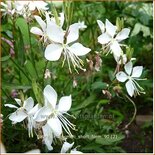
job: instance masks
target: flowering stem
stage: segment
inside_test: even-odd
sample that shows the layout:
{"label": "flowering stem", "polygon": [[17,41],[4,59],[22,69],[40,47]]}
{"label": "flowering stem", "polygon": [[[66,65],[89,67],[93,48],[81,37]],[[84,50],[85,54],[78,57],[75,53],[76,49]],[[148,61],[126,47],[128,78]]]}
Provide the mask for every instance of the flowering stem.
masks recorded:
{"label": "flowering stem", "polygon": [[27,22],[28,24],[28,29],[29,39],[30,43],[29,41],[30,45],[30,49],[31,55],[31,60],[35,71],[38,79],[39,79],[39,77],[36,67],[35,63],[34,59],[35,61],[34,55],[32,49],[32,44],[31,40],[30,27],[29,22]]}
{"label": "flowering stem", "polygon": [[136,116],[137,112],[136,104],[126,95],[124,96],[133,104],[134,108],[134,114],[131,120],[130,121],[127,125],[125,125],[124,129],[127,129],[129,126],[134,120]]}

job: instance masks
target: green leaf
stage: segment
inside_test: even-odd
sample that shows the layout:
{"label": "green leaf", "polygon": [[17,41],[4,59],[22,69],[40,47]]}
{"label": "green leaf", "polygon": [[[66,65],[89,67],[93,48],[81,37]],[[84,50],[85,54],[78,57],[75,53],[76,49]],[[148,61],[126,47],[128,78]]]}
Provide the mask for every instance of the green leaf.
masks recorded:
{"label": "green leaf", "polygon": [[106,134],[108,135],[103,135],[105,136],[101,137],[96,138],[95,142],[99,144],[106,145],[113,145],[115,143],[121,142],[121,140],[125,138],[125,136],[121,134]]}
{"label": "green leaf", "polygon": [[92,90],[98,90],[96,89],[102,90],[107,88],[108,84],[100,81],[96,82],[91,85]]}
{"label": "green leaf", "polygon": [[43,105],[44,101],[43,103],[43,93],[41,88],[39,84],[33,79],[32,80],[32,85],[33,91],[37,100],[37,102],[41,105]]}
{"label": "green leaf", "polygon": [[29,45],[30,44],[29,39],[29,34],[28,25],[25,19],[23,18],[18,18],[16,22],[16,24],[19,28],[23,36],[24,43],[25,45]]}
{"label": "green leaf", "polygon": [[30,60],[27,60],[25,64],[25,66],[28,72],[31,76],[33,79],[37,79],[36,73],[32,63]]}
{"label": "green leaf", "polygon": [[1,57],[0,61],[3,62],[9,60],[10,56],[11,55],[6,55],[8,56]]}
{"label": "green leaf", "polygon": [[80,103],[75,107],[71,108],[71,111],[74,111],[79,110],[85,108],[91,104],[93,104],[96,98],[96,96],[95,95],[91,95],[91,96],[85,99],[84,102]]}
{"label": "green leaf", "polygon": [[150,30],[149,27],[146,26],[141,24],[142,23],[136,23],[133,30],[131,34],[131,36],[134,36],[140,33],[141,32],[143,32],[143,36],[145,37],[150,36],[151,32],[150,34]]}

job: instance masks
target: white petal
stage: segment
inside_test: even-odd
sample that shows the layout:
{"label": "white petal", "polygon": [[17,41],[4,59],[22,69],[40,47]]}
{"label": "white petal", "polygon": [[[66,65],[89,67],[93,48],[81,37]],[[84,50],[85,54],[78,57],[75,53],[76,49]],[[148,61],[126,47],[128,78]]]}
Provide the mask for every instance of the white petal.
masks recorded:
{"label": "white petal", "polygon": [[58,14],[60,14],[59,21],[60,19],[60,26],[62,27],[64,23],[65,17],[64,18],[64,13],[63,12]]}
{"label": "white petal", "polygon": [[73,147],[74,143],[74,142],[70,144],[71,143],[65,142],[64,142],[62,147],[60,153],[65,153],[70,149]]}
{"label": "white petal", "polygon": [[78,43],[74,43],[72,46],[68,47],[69,51],[71,51],[73,53],[78,56],[82,56],[85,55],[91,51],[91,49],[89,48],[84,47],[82,44]]}
{"label": "white petal", "polygon": [[116,32],[116,26],[114,26],[107,18],[106,21],[106,32],[113,38]]}
{"label": "white petal", "polygon": [[35,153],[39,154],[40,152],[40,150],[38,149],[35,149],[28,151],[23,154],[31,154],[29,153],[37,154]]}
{"label": "white petal", "polygon": [[137,78],[141,76],[143,70],[143,66],[137,66],[133,68],[132,76],[130,77],[136,77]]}
{"label": "white petal", "polygon": [[13,113],[9,116],[9,119],[14,122],[20,122],[24,120],[27,116],[27,115],[24,111],[20,109],[21,110],[18,110]]}
{"label": "white petal", "polygon": [[42,36],[43,34],[42,30],[36,27],[32,27],[30,31],[31,33]]}
{"label": "white petal", "polygon": [[45,50],[45,58],[48,60],[53,61],[57,61],[60,57],[63,49],[62,45],[58,44],[51,44],[47,46]]}
{"label": "white petal", "polygon": [[110,48],[112,50],[113,54],[117,56],[118,57],[122,56],[121,55],[122,49],[121,50],[120,46],[117,41],[113,41],[113,43],[111,43]]}
{"label": "white petal", "polygon": [[69,96],[65,96],[60,99],[58,106],[58,111],[63,112],[61,113],[66,112],[71,108],[72,101],[71,96],[71,95]]}
{"label": "white petal", "polygon": [[131,97],[134,95],[134,87],[131,80],[129,80],[126,84],[126,88],[128,93]]}
{"label": "white petal", "polygon": [[28,113],[28,115],[32,115],[36,114],[39,109],[41,109],[41,106],[38,104],[36,104]]}
{"label": "white petal", "polygon": [[14,105],[10,104],[4,104],[5,107],[14,108],[16,108],[17,110],[18,107]]}
{"label": "white petal", "polygon": [[116,39],[119,41],[126,40],[124,39],[128,38],[130,31],[131,30],[127,28],[123,28],[125,29],[121,29],[123,30],[117,34]]}
{"label": "white petal", "polygon": [[23,107],[28,111],[29,111],[33,108],[34,104],[33,98],[31,97],[28,98],[28,99],[24,101]]}
{"label": "white petal", "polygon": [[70,154],[84,154],[82,152],[78,151],[75,149],[76,150],[71,150]]}
{"label": "white petal", "polygon": [[49,117],[47,116],[51,115],[52,111],[52,109],[48,108],[50,107],[45,106],[43,107],[37,111],[33,118],[36,122],[40,122],[44,121]]}
{"label": "white petal", "polygon": [[105,31],[105,27],[104,24],[101,20],[97,20],[98,25],[102,33],[106,32]]}
{"label": "white petal", "polygon": [[47,35],[49,38],[51,40],[58,43],[63,43],[64,37],[64,33],[62,29],[63,28],[61,28],[57,25],[53,23],[52,24],[48,24],[47,27]]}
{"label": "white petal", "polygon": [[106,44],[110,42],[112,38],[106,33],[101,34],[98,38],[98,42],[101,44]]}
{"label": "white petal", "polygon": [[42,125],[43,137],[44,135],[43,139],[45,143],[46,147],[47,145],[48,150],[53,150],[53,147],[51,146],[53,141],[53,134],[51,129],[47,123],[43,126]]}
{"label": "white petal", "polygon": [[52,106],[54,110],[56,105],[57,99],[57,94],[53,87],[52,87],[49,85],[48,85],[44,88],[44,92],[43,93],[45,97]]}
{"label": "white petal", "polygon": [[16,103],[20,106],[22,106],[21,100],[16,98],[15,99]]}
{"label": "white petal", "polygon": [[130,75],[131,75],[132,69],[133,69],[133,65],[131,61],[127,63],[127,65],[126,63],[124,67],[127,74]]}
{"label": "white petal", "polygon": [[34,2],[30,2],[28,6],[30,11],[34,11],[36,7]]}
{"label": "white petal", "polygon": [[34,16],[36,20],[42,29],[44,32],[46,28],[46,23],[43,21],[41,17],[34,15],[36,16]]}
{"label": "white petal", "polygon": [[120,71],[122,72],[118,72],[116,75],[117,80],[121,82],[125,82],[127,80],[127,76],[124,72]]}
{"label": "white petal", "polygon": [[79,25],[80,24],[76,23],[71,25],[70,26],[67,32],[67,44],[71,43],[75,41],[79,38]]}
{"label": "white petal", "polygon": [[60,120],[56,117],[54,118],[52,118],[47,121],[47,123],[51,128],[52,129],[55,136],[58,137],[62,134],[62,128]]}

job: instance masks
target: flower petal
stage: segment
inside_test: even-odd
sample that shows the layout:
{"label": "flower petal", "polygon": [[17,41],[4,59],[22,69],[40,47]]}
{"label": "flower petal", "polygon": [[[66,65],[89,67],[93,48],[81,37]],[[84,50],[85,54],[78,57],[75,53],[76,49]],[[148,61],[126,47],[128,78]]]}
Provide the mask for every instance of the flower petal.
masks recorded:
{"label": "flower petal", "polygon": [[120,71],[122,72],[118,72],[116,75],[117,80],[121,82],[125,82],[127,80],[127,76],[124,72]]}
{"label": "flower petal", "polygon": [[126,83],[126,87],[128,94],[132,97],[134,94],[134,89],[135,91],[133,84],[132,85],[132,80],[130,80]]}
{"label": "flower petal", "polygon": [[44,142],[48,149],[49,150],[53,150],[53,147],[51,146],[53,141],[53,134],[51,129],[49,125],[47,123],[43,126],[42,127],[43,135],[44,137],[43,138]]}
{"label": "flower petal", "polygon": [[49,38],[51,40],[57,43],[61,43],[62,45],[64,38],[64,33],[62,29],[63,28],[61,28],[57,25],[53,23],[49,24],[47,26],[47,35]]}
{"label": "flower petal", "polygon": [[30,31],[31,33],[42,36],[43,34],[42,30],[36,27],[32,27]]}
{"label": "flower petal", "polygon": [[62,147],[60,153],[65,153],[70,149],[73,147],[74,143],[74,142],[70,144],[71,143],[65,142],[64,142]]}
{"label": "flower petal", "polygon": [[91,49],[89,48],[84,47],[82,44],[78,43],[74,43],[72,46],[68,47],[69,51],[71,51],[73,53],[78,56],[82,56],[85,55],[91,51]]}
{"label": "flower petal", "polygon": [[39,109],[41,109],[41,106],[38,104],[36,104],[28,113],[28,115],[32,115],[36,114]]}
{"label": "flower petal", "polygon": [[65,96],[60,99],[58,106],[58,111],[63,112],[61,113],[66,112],[71,108],[72,101],[71,96],[71,95],[69,96]]}
{"label": "flower petal", "polygon": [[15,99],[16,103],[20,106],[22,106],[21,100],[16,98]]}
{"label": "flower petal", "polygon": [[122,56],[121,55],[122,49],[121,50],[120,46],[117,41],[113,41],[113,43],[111,43],[110,48],[112,50],[113,54],[117,56],[118,57]]}
{"label": "flower petal", "polygon": [[98,38],[98,42],[101,44],[105,44],[109,43],[112,38],[106,33],[101,34]]}
{"label": "flower petal", "polygon": [[23,154],[31,154],[29,153],[35,154],[39,154],[40,152],[40,150],[38,149],[35,149],[28,151]]}
{"label": "flower petal", "polygon": [[14,122],[20,122],[24,120],[27,116],[27,114],[23,111],[25,110],[20,110],[22,109],[18,110],[13,113],[9,116],[9,119]]}
{"label": "flower petal", "polygon": [[29,97],[28,99],[24,101],[23,107],[28,111],[29,111],[33,108],[34,104],[34,101],[32,97]]}
{"label": "flower petal", "polygon": [[16,108],[17,110],[18,107],[12,104],[4,104],[5,107],[14,108]]}
{"label": "flower petal", "polygon": [[77,149],[72,149],[74,150],[71,150],[70,154],[84,154],[82,152],[75,150]]}
{"label": "flower petal", "polygon": [[105,22],[106,28],[106,32],[113,38],[116,32],[116,28],[117,30],[116,26],[114,26],[107,18],[106,20],[106,24]]}
{"label": "flower petal", "polygon": [[80,24],[76,23],[71,25],[70,26],[67,32],[67,44],[71,43],[75,41],[79,38],[79,25]]}
{"label": "flower petal", "polygon": [[102,33],[106,32],[105,31],[105,27],[104,23],[100,20],[97,20],[98,25]]}
{"label": "flower petal", "polygon": [[34,116],[33,118],[36,122],[40,122],[45,121],[52,112],[52,109],[48,108],[50,107],[45,106],[41,108],[40,108]]}
{"label": "flower petal", "polygon": [[121,30],[122,31],[118,33],[116,37],[116,40],[120,41],[119,42],[126,39],[127,38],[128,38],[130,31],[130,29],[126,28],[125,28]]}
{"label": "flower petal", "polygon": [[53,134],[57,137],[59,137],[62,133],[62,128],[60,120],[56,117],[54,117],[50,119],[47,121],[47,123],[51,128],[53,130]]}
{"label": "flower petal", "polygon": [[130,75],[131,75],[132,69],[133,69],[133,65],[131,61],[127,63],[127,65],[126,63],[124,67],[127,74]]}
{"label": "flower petal", "polygon": [[46,23],[43,21],[41,17],[34,15],[36,16],[34,16],[36,20],[42,29],[44,32],[46,28]]}
{"label": "flower petal", "polygon": [[43,93],[45,97],[52,106],[52,107],[54,110],[56,105],[57,99],[57,94],[53,87],[52,87],[49,85],[48,85],[44,88],[44,92]]}
{"label": "flower petal", "polygon": [[45,58],[48,60],[53,61],[57,61],[60,57],[63,49],[62,45],[58,44],[51,44],[47,46],[45,50]]}
{"label": "flower petal", "polygon": [[143,66],[137,66],[133,68],[132,76],[131,77],[137,78],[141,76],[143,70]]}

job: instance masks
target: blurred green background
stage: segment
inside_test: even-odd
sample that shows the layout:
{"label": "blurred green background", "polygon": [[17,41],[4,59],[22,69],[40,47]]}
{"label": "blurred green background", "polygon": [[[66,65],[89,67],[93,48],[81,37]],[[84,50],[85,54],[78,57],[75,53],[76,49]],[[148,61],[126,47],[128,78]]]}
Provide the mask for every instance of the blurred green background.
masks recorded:
{"label": "blurred green background", "polygon": [[[140,65],[144,66],[143,76],[148,80],[140,82],[141,86],[145,89],[146,94],[137,97],[133,99],[137,107],[137,116],[153,115],[153,29],[153,8],[152,1],[142,2],[96,2],[98,1],[89,2],[78,1],[71,4],[73,14],[71,20],[71,24],[80,21],[84,21],[87,26],[85,30],[80,32],[80,42],[93,50],[83,59],[85,62],[86,72],[79,71],[79,74],[76,73],[70,74],[66,63],[63,69],[61,66],[62,61],[52,62],[48,63],[47,67],[50,71],[52,76],[51,79],[43,79],[44,70],[46,65],[46,61],[44,57],[44,51],[45,47],[39,42],[39,38],[32,34],[29,35],[29,28],[37,24],[34,19],[27,23],[22,17],[18,17],[14,22],[7,16],[1,16],[2,26],[1,33],[2,37],[13,41],[15,54],[10,55],[10,46],[6,42],[2,40],[2,56],[1,60],[2,64],[2,113],[4,117],[2,136],[2,140],[6,148],[7,152],[24,152],[39,147],[43,153],[48,151],[43,144],[42,147],[36,137],[30,139],[22,123],[12,125],[7,116],[14,110],[4,107],[4,103],[15,103],[13,96],[20,97],[22,91],[27,96],[31,96],[35,99],[35,95],[32,90],[31,78],[37,83],[42,90],[47,84],[51,84],[58,93],[59,97],[71,94],[73,100],[70,112],[77,118],[70,121],[76,124],[77,131],[73,131],[74,138],[67,141],[71,142],[74,141],[79,150],[86,153],[94,153],[127,152],[148,153],[153,151],[153,128],[152,121],[146,121],[140,125],[136,120],[125,130],[122,128],[129,122],[133,115],[134,110],[133,106],[130,102],[125,100],[116,93],[113,88],[108,89],[106,86],[111,84],[112,74],[115,70],[116,64],[111,54],[107,56],[100,54],[102,61],[102,65],[99,72],[93,70],[96,62],[96,52],[101,52],[101,45],[97,42],[97,38],[101,33],[96,21],[101,19],[104,23],[108,18],[114,25],[117,17],[124,18],[124,28],[130,28],[131,32],[129,38],[125,40],[126,44],[131,46],[134,50],[133,56],[136,60],[135,66]],[[112,97],[110,98],[102,93],[102,89],[107,89],[111,93]],[[58,153],[63,143],[58,142],[53,151]],[[87,63],[86,58],[90,60],[94,65]],[[62,8],[57,8],[58,13],[62,11]],[[35,61],[31,61],[31,53]],[[78,84],[73,88],[73,82]],[[36,66],[34,70],[33,64]],[[67,11],[65,16],[68,16]],[[124,93],[127,90],[123,89]]]}

